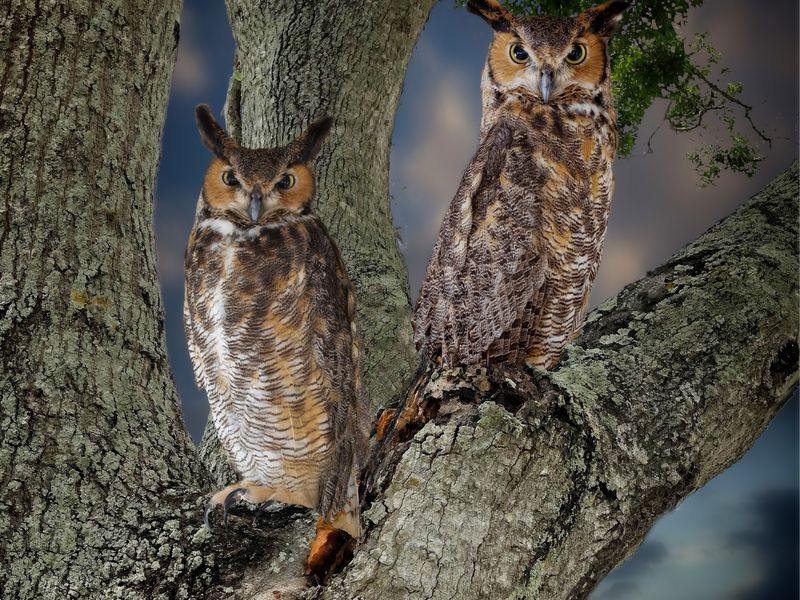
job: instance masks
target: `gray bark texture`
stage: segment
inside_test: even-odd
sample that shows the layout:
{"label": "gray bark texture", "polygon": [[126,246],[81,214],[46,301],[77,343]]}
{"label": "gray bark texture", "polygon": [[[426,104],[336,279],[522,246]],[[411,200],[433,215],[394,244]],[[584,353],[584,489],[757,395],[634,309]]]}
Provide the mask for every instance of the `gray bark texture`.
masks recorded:
{"label": "gray bark texture", "polygon": [[0,253],[0,591],[3,598],[65,598],[107,593],[119,586],[145,586],[158,552],[172,552],[168,537],[160,544],[143,542],[142,528],[160,528],[168,534],[176,508],[167,491],[189,480],[200,486],[206,476],[185,433],[165,349],[152,224],[152,194],[169,84],[177,42],[180,1],[133,3],[119,1],[62,3],[54,0],[12,0],[0,7]]}
{"label": "gray bark texture", "polygon": [[798,383],[798,170],[797,163],[758,196],[642,280],[630,285],[592,313],[579,339],[568,348],[559,367],[552,374],[508,366],[433,372],[416,410],[428,423],[384,460],[369,511],[367,535],[349,568],[316,596],[327,599],[452,599],[584,599],[603,576],[636,549],[655,519],[740,458],[764,429]]}
{"label": "gray bark texture", "polygon": [[[421,415],[415,434],[381,450],[366,498],[366,532],[353,561],[326,586],[308,589],[300,573],[315,519],[307,510],[269,506],[254,514],[239,510],[226,530],[201,527],[202,507],[213,484],[184,430],[166,356],[152,229],[152,192],[178,28],[179,2],[11,0],[0,12],[0,427],[0,597],[5,598],[375,598],[579,598],[635,547],[655,518],[743,454],[797,383],[797,165],[734,215],[664,265],[596,311],[557,371],[549,374],[508,367],[430,373],[414,410]],[[242,135],[247,134],[247,67],[242,64]],[[336,160],[336,136],[323,170],[350,169]],[[370,87],[367,105],[349,100],[364,119],[375,109]],[[347,17],[364,21],[371,4]],[[272,19],[291,13],[293,6],[279,6]],[[347,152],[355,159],[363,154],[356,142]],[[345,201],[335,222],[353,211]],[[295,130],[288,114],[273,117]],[[297,94],[328,94],[333,87]],[[386,373],[406,368],[399,359]],[[366,251],[352,246],[351,260]]]}

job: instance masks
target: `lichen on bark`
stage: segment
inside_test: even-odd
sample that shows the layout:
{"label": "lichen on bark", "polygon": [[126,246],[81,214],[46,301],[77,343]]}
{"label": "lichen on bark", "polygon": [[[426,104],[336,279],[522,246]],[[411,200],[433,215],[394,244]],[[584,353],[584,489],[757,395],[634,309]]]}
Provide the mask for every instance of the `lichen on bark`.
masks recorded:
{"label": "lichen on bark", "polygon": [[[232,476],[221,467],[209,475],[184,430],[166,356],[152,232],[152,192],[169,81],[177,40],[179,3],[71,2],[13,0],[0,19],[0,48],[5,58],[0,79],[0,570],[2,598],[272,598],[274,594],[323,598],[442,598],[446,597],[583,598],[600,577],[634,549],[655,517],[743,454],[797,383],[797,165],[724,223],[591,315],[583,334],[553,374],[512,366],[431,373],[422,395],[436,417],[387,455],[366,506],[367,532],[353,562],[327,586],[303,591],[302,561],[315,521],[308,511],[278,506],[232,516],[228,529],[201,527],[202,510],[213,479]],[[368,178],[386,168],[382,145],[359,175],[351,157],[371,133],[386,141],[405,63],[400,60],[387,77],[387,105],[371,95],[367,111],[348,93],[365,83],[322,74],[321,90],[343,104],[344,121],[321,171],[321,188],[354,178],[357,204],[321,199],[368,297],[386,285],[392,326],[373,335],[397,335],[401,345],[373,357],[371,365],[384,364],[397,376],[377,397],[395,388],[406,366],[400,329],[408,327],[402,275],[384,281],[381,259],[358,254],[394,248],[382,185],[366,190]],[[314,89],[302,89],[297,102],[268,125],[248,113],[268,88],[248,85],[244,74],[241,91],[252,142],[300,130],[299,116],[330,107],[310,104]],[[426,7],[399,7],[385,21],[414,39],[424,20]],[[383,226],[367,231],[353,223],[374,201]],[[376,49],[358,29],[365,57],[340,56],[364,66]],[[328,14],[352,21],[364,8],[348,5]],[[313,32],[330,23],[306,14]],[[274,14],[296,14],[282,4]],[[254,47],[254,60],[268,60]],[[389,116],[373,124],[370,115]]]}
{"label": "lichen on bark", "polygon": [[[520,367],[435,371],[420,397],[437,408],[436,417],[381,465],[390,475],[379,482],[365,540],[347,571],[315,596],[321,598],[457,598],[571,599],[585,597],[608,571],[634,551],[656,518],[744,454],[797,385],[798,331],[797,239],[798,171],[796,164],[759,195],[642,280],[632,284],[591,314],[580,338],[568,348],[559,367],[552,373],[530,372]],[[509,390],[527,388],[527,398],[509,397]]]}

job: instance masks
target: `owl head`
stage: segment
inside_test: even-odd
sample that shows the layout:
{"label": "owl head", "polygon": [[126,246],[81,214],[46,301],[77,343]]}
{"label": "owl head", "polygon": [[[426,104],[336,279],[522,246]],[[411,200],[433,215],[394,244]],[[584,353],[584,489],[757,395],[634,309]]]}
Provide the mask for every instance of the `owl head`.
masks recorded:
{"label": "owl head", "polygon": [[287,145],[274,148],[252,149],[239,146],[216,121],[207,105],[199,105],[196,109],[196,119],[201,138],[205,146],[214,153],[214,157],[205,174],[201,199],[210,210],[224,216],[233,221],[255,224],[277,209],[287,212],[304,214],[308,212],[315,190],[315,180],[311,166],[332,126],[332,119],[326,116],[315,121],[297,138]]}
{"label": "owl head", "polygon": [[610,1],[587,10],[573,17],[549,17],[543,16],[515,17],[496,0],[469,0],[467,9],[483,18],[495,30],[487,61],[486,74],[497,92],[524,92],[542,102],[556,104],[582,90],[592,93],[609,83],[608,42],[618,26],[623,12],[628,8],[629,2]]}

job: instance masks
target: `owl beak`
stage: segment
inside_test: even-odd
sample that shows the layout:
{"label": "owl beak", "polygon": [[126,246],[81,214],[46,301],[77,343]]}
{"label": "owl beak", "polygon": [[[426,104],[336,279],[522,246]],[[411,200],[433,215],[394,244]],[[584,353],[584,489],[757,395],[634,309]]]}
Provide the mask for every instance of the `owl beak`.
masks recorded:
{"label": "owl beak", "polygon": [[552,69],[544,69],[541,71],[539,88],[544,103],[548,102],[551,94],[552,88]]}
{"label": "owl beak", "polygon": [[251,218],[254,222],[258,221],[261,211],[262,203],[262,196],[260,192],[256,192],[251,194],[249,207],[249,213]]}

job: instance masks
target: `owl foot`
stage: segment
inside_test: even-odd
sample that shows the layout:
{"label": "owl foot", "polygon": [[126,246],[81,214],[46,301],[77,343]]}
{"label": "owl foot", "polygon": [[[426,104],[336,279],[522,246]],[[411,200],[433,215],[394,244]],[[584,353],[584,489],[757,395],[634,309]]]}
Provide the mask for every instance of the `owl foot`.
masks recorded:
{"label": "owl foot", "polygon": [[315,580],[318,584],[322,584],[330,576],[340,571],[352,559],[355,539],[346,532],[340,529],[334,528],[331,523],[320,518],[316,527],[316,536],[311,544],[306,562],[305,574]]}
{"label": "owl foot", "polygon": [[[245,488],[237,488],[230,492],[226,497],[222,504],[223,506],[223,521],[224,527],[227,527],[228,516],[230,508],[237,503],[246,492]],[[212,530],[209,520],[209,513],[217,506],[210,501],[206,506],[204,513],[204,525],[210,530]]]}
{"label": "owl foot", "polygon": [[274,495],[274,490],[270,488],[245,481],[241,481],[236,484],[230,485],[216,493],[211,498],[205,508],[203,520],[206,527],[211,530],[209,515],[217,506],[222,505],[223,509],[223,525],[227,527],[228,516],[231,508],[243,499],[253,503],[258,503],[270,500]]}

